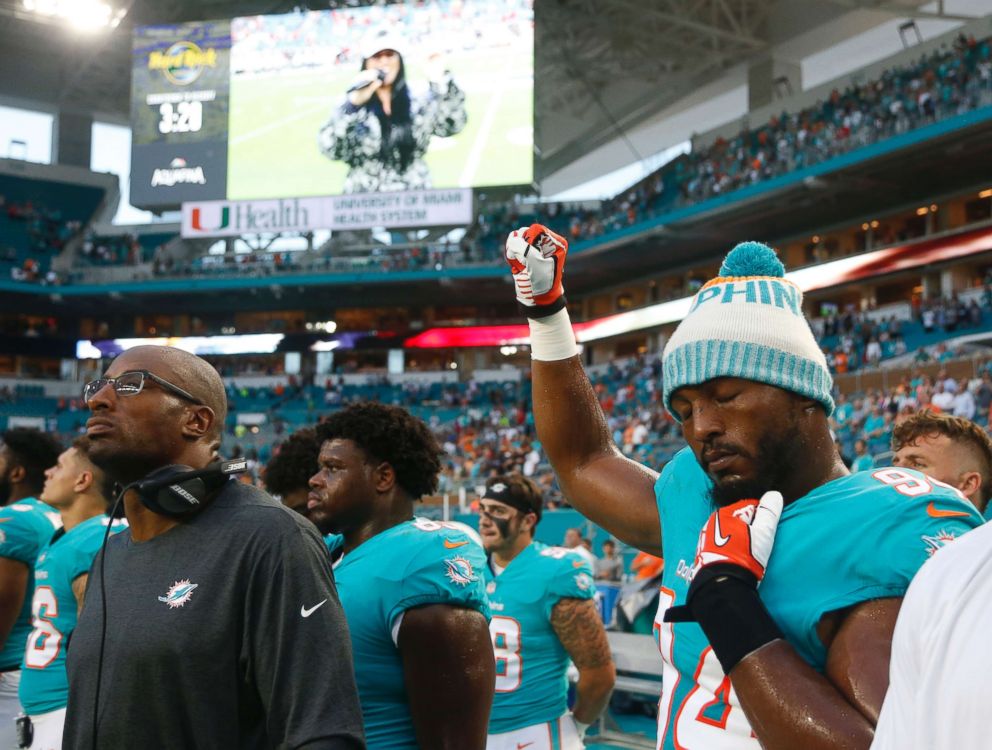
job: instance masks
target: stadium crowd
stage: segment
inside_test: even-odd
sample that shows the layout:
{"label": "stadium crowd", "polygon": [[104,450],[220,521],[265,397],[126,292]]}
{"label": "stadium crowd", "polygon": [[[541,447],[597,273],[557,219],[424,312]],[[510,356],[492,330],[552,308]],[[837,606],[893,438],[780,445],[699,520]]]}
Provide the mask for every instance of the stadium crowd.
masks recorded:
{"label": "stadium crowd", "polygon": [[[834,374],[843,374],[877,366],[883,361],[906,355],[909,351],[907,340],[926,340],[934,335],[949,337],[956,333],[968,333],[981,327],[992,309],[992,290],[986,286],[981,303],[974,298],[966,302],[956,295],[921,301],[917,299],[913,301],[913,321],[902,320],[897,316],[880,317],[871,310],[859,311],[852,306],[811,321],[814,332],[825,354],[829,367]],[[957,347],[940,342],[933,346],[921,346],[912,351],[913,361],[919,364],[950,359],[958,354]]]}
{"label": "stadium crowd", "polygon": [[[548,509],[566,506],[554,473],[535,434],[527,379],[519,383],[507,383],[497,388],[481,388],[472,382],[464,389],[448,386],[443,406],[454,407],[454,417],[444,422],[435,414],[427,419],[445,452],[438,493],[456,494],[461,487],[471,493],[493,476],[516,472],[533,479],[541,487]],[[900,421],[922,409],[959,416],[987,428],[992,407],[992,358],[975,363],[973,378],[957,379],[942,370],[933,378],[915,367],[891,386],[847,395],[836,391],[837,408],[830,422],[845,464],[854,469],[867,469],[890,454],[892,430]],[[644,355],[610,365],[591,379],[614,440],[625,455],[647,465],[662,466],[685,444],[680,430],[661,402],[661,357]],[[421,408],[426,400],[416,388],[392,389],[392,404]],[[327,404],[336,408],[361,400],[344,389],[331,387]],[[280,447],[278,441],[273,448],[264,444],[255,456],[259,467]],[[947,348],[939,344],[923,349],[935,362]],[[293,427],[277,419],[280,436]],[[251,440],[248,430],[242,430],[231,438]],[[319,419],[320,409],[314,405],[313,419]]]}
{"label": "stadium crowd", "polygon": [[80,248],[80,257],[83,263],[95,265],[128,265],[133,266],[150,260],[146,251],[141,244],[137,236],[128,233],[111,237],[101,237],[90,231],[86,236]]}
{"label": "stadium crowd", "polygon": [[8,236],[23,235],[25,240],[22,248],[6,242],[0,246],[0,261],[10,264],[10,280],[56,285],[62,282],[51,266],[51,261],[81,229],[81,222],[72,220],[65,220],[60,211],[43,206],[31,201],[9,201],[0,194],[0,208],[12,230]]}
{"label": "stadium crowd", "polygon": [[[653,217],[676,206],[686,206],[831,159],[835,156],[964,112],[992,104],[992,49],[989,38],[979,40],[961,35],[951,49],[934,52],[913,64],[889,69],[877,79],[832,92],[826,100],[806,109],[774,116],[763,126],[743,131],[731,139],[718,138],[711,144],[678,158],[603,204],[599,211],[564,211],[572,239],[595,237]],[[548,210],[548,220],[562,211],[560,206]]]}

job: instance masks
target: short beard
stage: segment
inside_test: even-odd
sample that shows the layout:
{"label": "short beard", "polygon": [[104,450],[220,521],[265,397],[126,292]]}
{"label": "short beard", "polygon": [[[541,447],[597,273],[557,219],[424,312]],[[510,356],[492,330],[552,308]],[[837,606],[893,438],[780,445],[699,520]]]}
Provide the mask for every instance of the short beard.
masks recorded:
{"label": "short beard", "polygon": [[325,536],[329,534],[339,534],[347,537],[348,530],[359,526],[361,522],[352,522],[347,518],[341,515],[333,516],[323,509],[322,505],[318,505],[313,508],[307,509],[305,516],[308,520],[316,526],[321,535]]}
{"label": "short beard", "polygon": [[339,533],[336,528],[332,520],[326,514],[315,514],[311,513],[302,514],[316,526],[321,535],[325,536],[329,534],[334,534]]}
{"label": "short beard", "polygon": [[786,426],[778,435],[765,435],[759,443],[753,459],[755,474],[754,478],[731,481],[721,484],[714,478],[709,498],[718,509],[745,499],[759,499],[767,492],[773,490],[781,491],[790,484],[790,479],[794,472],[801,470],[801,460],[806,451],[807,442],[801,433],[795,419],[792,424]]}
{"label": "short beard", "polygon": [[113,446],[94,440],[89,451],[89,457],[93,464],[103,471],[110,479],[121,485],[126,485],[143,478],[153,471],[169,463],[159,458],[136,452],[131,452],[127,449],[121,450],[115,450]]}

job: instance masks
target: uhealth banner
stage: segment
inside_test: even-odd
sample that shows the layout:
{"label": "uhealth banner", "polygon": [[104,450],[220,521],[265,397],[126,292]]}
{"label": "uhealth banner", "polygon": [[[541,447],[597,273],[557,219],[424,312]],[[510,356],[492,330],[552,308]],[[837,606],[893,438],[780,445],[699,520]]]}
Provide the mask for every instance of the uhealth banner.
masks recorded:
{"label": "uhealth banner", "polygon": [[271,200],[186,202],[182,204],[181,236],[187,238],[235,236],[244,234],[383,228],[405,228],[429,226],[466,225],[472,221],[472,189],[450,189],[446,190],[404,191]]}

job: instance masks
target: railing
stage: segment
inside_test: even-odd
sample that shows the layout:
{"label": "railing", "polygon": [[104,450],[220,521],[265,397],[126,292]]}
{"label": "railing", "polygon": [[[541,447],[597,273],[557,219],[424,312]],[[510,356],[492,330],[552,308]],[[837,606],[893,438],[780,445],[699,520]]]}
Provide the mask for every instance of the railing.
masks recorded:
{"label": "railing", "polygon": [[[862,393],[868,390],[877,390],[886,391],[900,384],[904,378],[913,376],[918,373],[934,378],[940,371],[945,370],[949,376],[959,380],[968,380],[980,377],[983,364],[989,361],[991,352],[975,352],[966,356],[942,361],[934,361],[896,366],[883,366],[872,369],[864,369],[851,373],[834,375],[834,382],[840,392],[845,394]],[[992,341],[992,332],[988,336]]]}

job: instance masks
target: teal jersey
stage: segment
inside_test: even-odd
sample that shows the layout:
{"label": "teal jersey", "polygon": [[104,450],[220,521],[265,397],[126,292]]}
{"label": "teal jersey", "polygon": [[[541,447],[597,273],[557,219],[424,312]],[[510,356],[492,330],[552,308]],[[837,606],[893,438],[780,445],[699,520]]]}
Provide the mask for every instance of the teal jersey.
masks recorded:
{"label": "teal jersey", "polygon": [[[68,684],[65,662],[67,642],[76,625],[78,606],[72,587],[73,581],[82,574],[88,574],[94,559],[102,544],[109,520],[104,514],[84,521],[67,532],[57,532],[39,554],[35,568],[36,585],[32,605],[32,628],[23,653],[22,674],[19,689],[20,703],[27,714],[38,714],[56,710],[67,706]],[[115,524],[114,533],[124,528],[124,524]]]}
{"label": "teal jersey", "polygon": [[[482,572],[485,567],[485,556],[482,548],[460,529],[424,519],[416,518],[393,527],[375,536],[348,553],[335,564],[334,574],[339,594],[348,622],[368,750],[414,750],[418,749],[405,686],[401,656],[397,645],[400,617],[407,609],[439,604],[476,610],[490,618]],[[332,551],[332,557],[340,546],[340,541]]]}
{"label": "teal jersey", "polygon": [[590,599],[595,595],[594,579],[588,562],[568,549],[532,542],[497,576],[488,564],[485,569],[486,587],[493,615],[490,625],[496,660],[496,686],[489,726],[489,734],[500,734],[556,719],[567,711],[567,668],[570,660],[550,622],[553,607],[563,598]]}
{"label": "teal jersey", "polygon": [[[938,548],[984,522],[976,510],[958,491],[910,469],[886,468],[856,473],[824,484],[784,508],[767,570],[758,591],[770,613],[798,654],[820,673],[824,671],[827,653],[815,630],[824,614],[872,599],[903,596],[914,574]],[[708,495],[711,483],[687,447],[666,466],[655,485],[666,561],[655,632],[663,660],[663,693],[659,711],[659,747],[663,750],[758,750],[758,745],[731,685],[697,623],[663,623],[666,608],[685,601],[700,530],[714,509]]]}
{"label": "teal jersey", "polygon": [[26,498],[0,509],[0,557],[14,559],[27,565],[30,571],[23,604],[19,615],[0,653],[0,672],[19,668],[24,653],[25,643],[31,630],[31,611],[35,585],[34,566],[41,549],[50,541],[54,533],[61,525],[61,518],[58,512],[46,504],[34,498]]}

